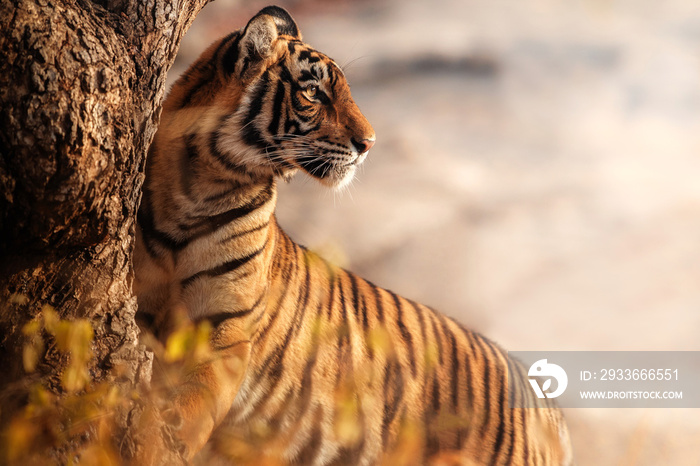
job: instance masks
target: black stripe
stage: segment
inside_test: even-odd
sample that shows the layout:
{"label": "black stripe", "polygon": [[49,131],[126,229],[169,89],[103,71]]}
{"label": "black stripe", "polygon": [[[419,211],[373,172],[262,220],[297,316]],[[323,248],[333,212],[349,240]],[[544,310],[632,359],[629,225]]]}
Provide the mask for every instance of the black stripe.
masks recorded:
{"label": "black stripe", "polygon": [[404,382],[401,368],[396,359],[392,358],[387,362],[383,384],[384,401],[384,405],[382,425],[382,438],[383,446],[386,448],[390,431],[389,426],[396,416],[400,404],[403,398]]}
{"label": "black stripe", "polygon": [[348,377],[349,373],[351,373],[353,369],[351,354],[351,346],[349,334],[350,330],[348,319],[348,315],[344,290],[345,286],[339,273],[338,278],[338,286],[341,316],[338,328],[338,340],[336,349],[337,365],[338,370],[336,374],[336,390],[339,390],[342,376]]}
{"label": "black stripe", "polygon": [[334,89],[338,78],[338,74],[333,71],[332,67],[329,66],[328,73],[330,77],[330,80],[331,88]]}
{"label": "black stripe", "polygon": [[384,311],[382,299],[380,291],[382,289],[375,285],[371,282],[367,281],[367,283],[372,289],[375,300],[375,306],[377,313],[377,318],[380,323],[384,323]]}
{"label": "black stripe", "polygon": [[280,118],[282,114],[282,106],[286,92],[285,87],[282,81],[278,81],[273,104],[272,119],[268,127],[268,132],[274,135],[278,133],[279,129],[279,124]]}
{"label": "black stripe", "polygon": [[179,248],[180,242],[174,239],[169,235],[155,228],[152,212],[152,207],[150,201],[150,190],[146,187],[143,191],[141,205],[137,213],[137,219],[144,241],[147,251],[152,258],[160,256],[154,248],[154,242],[158,243],[162,246],[170,250],[175,250]]}
{"label": "black stripe", "polygon": [[[302,300],[302,304],[297,308],[297,312],[295,314],[295,324],[296,324],[293,335],[297,335],[302,327],[301,324],[305,318],[310,296],[311,292],[311,270],[309,256],[310,252],[304,250],[303,255],[305,270],[305,278],[303,290],[304,292],[304,296]],[[297,320],[297,314],[299,317]]]}
{"label": "black stripe", "polygon": [[243,60],[242,66],[241,67],[240,74],[242,77],[248,68],[251,62],[251,54],[255,53],[253,46],[249,43],[247,46],[247,53]]}
{"label": "black stripe", "polygon": [[229,311],[217,313],[201,317],[195,321],[197,323],[206,320],[210,322],[214,328],[218,327],[220,325],[224,322],[230,319],[239,318],[244,317],[252,313],[260,304],[265,296],[264,292],[250,308],[244,310],[236,311]]}
{"label": "black stripe", "polygon": [[308,70],[302,70],[298,79],[299,82],[313,81],[317,81],[318,79]]}
{"label": "black stripe", "polygon": [[[495,432],[496,438],[492,450],[493,454],[492,461],[501,449],[505,433],[504,416],[505,416],[504,389],[505,378],[503,368],[498,362],[498,348],[495,348],[488,340],[482,339],[480,341],[483,345],[487,366],[490,361],[493,365],[493,377],[489,377],[485,372],[486,390],[486,398],[487,402],[486,411],[488,421],[483,424],[480,433],[482,438],[486,438],[488,431],[488,437],[492,438],[494,433],[493,430],[494,426],[497,432]],[[491,397],[494,393],[496,388],[498,390],[494,400],[500,405],[499,410],[491,408]],[[494,382],[499,387],[493,387]],[[487,431],[487,426],[490,427]]]}
{"label": "black stripe", "polygon": [[196,142],[196,134],[190,134],[183,137],[185,149],[185,153],[180,155],[180,182],[184,195],[191,201],[193,201],[192,190],[193,180],[194,164],[198,156],[198,148]]}
{"label": "black stripe", "polygon": [[331,321],[334,307],[335,297],[337,286],[336,282],[338,279],[338,274],[336,270],[331,269],[330,265],[328,265],[329,275],[329,284],[330,288],[327,313],[327,320]]}
{"label": "black stripe", "polygon": [[291,85],[294,85],[295,83],[294,79],[289,69],[285,65],[281,65],[279,75],[279,79],[282,81]]}
{"label": "black stripe", "polygon": [[431,403],[432,411],[436,416],[441,410],[441,401],[438,378],[436,375],[433,379],[432,389],[431,396]]}
{"label": "black stripe", "polygon": [[467,387],[467,410],[475,410],[475,384],[479,384],[478,376],[475,381],[475,378],[472,372],[472,362],[476,356],[476,352],[473,341],[474,340],[473,333],[467,333],[466,329],[460,327],[465,333],[471,351],[471,355],[466,355],[464,365],[466,375],[465,379]]}
{"label": "black stripe", "polygon": [[179,225],[181,229],[187,232],[194,230],[189,236],[178,245],[178,249],[180,249],[189,243],[204,236],[210,235],[214,233],[232,222],[246,216],[264,205],[271,200],[273,193],[273,185],[269,184],[264,188],[246,204],[216,215],[205,217],[197,222],[187,225]]}
{"label": "black stripe", "polygon": [[215,215],[198,216],[193,218],[197,220],[193,223],[179,226],[184,231],[200,230],[203,229],[206,231],[197,233],[199,235],[212,233],[220,228],[233,221],[243,217],[258,209],[268,202],[273,197],[273,183],[269,183],[263,188],[245,204]]}
{"label": "black stripe", "polygon": [[248,262],[260,254],[267,246],[267,240],[264,245],[259,249],[243,257],[234,259],[226,262],[220,265],[207,270],[201,271],[181,281],[182,288],[185,288],[197,279],[203,277],[214,277],[234,271]]}
{"label": "black stripe", "polygon": [[313,415],[314,418],[311,424],[313,429],[306,444],[300,450],[295,463],[302,465],[310,465],[316,463],[316,459],[321,449],[323,442],[322,422],[323,410],[321,405],[317,405]]}
{"label": "black stripe", "polygon": [[[256,176],[250,172],[245,166],[232,162],[217,148],[219,135],[218,129],[210,133],[209,142],[209,151],[212,156],[228,170],[236,173],[240,173],[248,176],[252,178]],[[223,117],[216,127],[219,128],[225,124],[225,120],[229,117]]]}
{"label": "black stripe", "polygon": [[250,145],[264,149],[268,146],[262,135],[254,123],[255,118],[261,113],[265,95],[268,89],[269,82],[269,73],[267,70],[260,78],[254,90],[254,94],[251,100],[244,124],[243,136],[246,143]]}
{"label": "black stripe", "polygon": [[[185,73],[185,79],[190,80],[193,73],[197,71],[201,72],[200,77],[196,84],[192,84],[180,103],[179,108],[184,108],[189,105],[194,97],[201,88],[210,81],[213,76],[214,67],[212,65],[212,61],[216,61],[217,57],[221,50],[238,32],[231,33],[222,40],[216,50],[212,55],[213,60],[211,60],[206,63],[200,68],[190,67]],[[238,38],[236,38],[236,43],[234,47],[237,51],[237,46]]]}
{"label": "black stripe", "polygon": [[437,312],[433,312],[428,316],[430,316],[430,320],[433,332],[438,348],[438,362],[441,367],[444,361],[443,352],[443,347],[442,334],[438,331],[437,326],[435,322],[436,319],[439,319],[440,314]]}
{"label": "black stripe", "polygon": [[[460,344],[461,351],[453,352],[454,359],[452,363],[455,378],[459,379],[459,369],[461,366],[464,370],[464,377],[460,380],[464,381],[463,393],[466,392],[466,404],[461,411],[465,421],[470,420],[466,418],[474,419],[473,413],[474,411],[474,391],[475,387],[472,384],[472,379],[470,359],[470,355],[467,350],[467,345],[471,345],[471,337],[467,330],[458,323],[452,321],[463,333],[463,335],[467,340],[466,344]],[[460,426],[457,431],[457,438],[458,448],[461,448],[465,440],[466,434],[469,430],[469,427]],[[454,339],[452,341],[456,348],[457,344],[456,334],[450,332]],[[464,361],[460,363],[459,358],[460,354],[464,356]],[[459,402],[459,396],[457,396],[457,402]],[[455,412],[459,411],[455,407]]]}
{"label": "black stripe", "polygon": [[[308,106],[304,106],[300,108],[294,108],[294,105],[291,106],[293,111],[289,113],[297,120],[299,120],[295,122],[295,133],[299,131],[299,127],[303,124],[308,123],[314,119],[318,114],[309,113],[307,116],[304,112],[312,108]],[[316,128],[320,127],[317,124]],[[294,100],[294,98],[291,99]]]}
{"label": "black stripe", "polygon": [[[224,181],[229,187],[218,193],[207,196],[202,199],[206,203],[216,203],[221,200],[225,198],[230,197],[235,193],[241,190],[244,185],[240,183],[234,182]],[[212,179],[208,181],[213,181]]]}
{"label": "black stripe", "polygon": [[[341,320],[340,318],[341,325],[348,325],[348,318],[347,309],[344,290],[344,285],[341,274],[339,272],[338,277],[338,292],[339,296],[340,306]],[[341,272],[345,272],[345,276],[347,274],[344,270]],[[342,340],[343,335],[340,335]]]}
{"label": "black stripe", "polygon": [[317,91],[316,97],[321,103],[325,105],[329,105],[331,104],[331,100],[323,91],[319,90],[320,91]]}
{"label": "black stripe", "polygon": [[412,336],[406,327],[403,321],[403,308],[399,296],[390,291],[390,293],[393,297],[397,312],[397,317],[396,322],[403,339],[407,346],[408,352],[408,356],[411,368],[412,376],[416,378],[416,366],[415,353],[413,345]]}
{"label": "black stripe", "polygon": [[352,293],[352,307],[356,316],[361,314],[362,318],[361,318],[363,326],[364,331],[366,332],[368,328],[368,324],[366,308],[360,305],[359,288],[357,278],[354,274],[348,273],[350,280],[350,285]]}
{"label": "black stripe", "polygon": [[475,338],[474,342],[476,346],[478,346],[480,350],[474,357],[481,357],[484,367],[483,376],[482,380],[483,396],[482,396],[484,404],[483,411],[479,414],[482,419],[482,424],[479,430],[479,434],[482,439],[484,439],[488,430],[488,426],[489,416],[491,412],[491,399],[490,395],[492,390],[490,361],[482,344],[481,338]]}
{"label": "black stripe", "polygon": [[[235,67],[239,57],[239,45],[241,36],[240,36],[239,32],[234,32],[227,37],[223,42],[219,49],[223,46],[223,44],[229,40],[232,36],[237,35],[237,36],[233,42],[223,55],[222,58],[222,66],[224,73],[229,74],[229,75],[235,72]],[[214,56],[215,58],[217,56],[220,50],[218,50]]]}
{"label": "black stripe", "polygon": [[510,379],[513,379],[511,384],[509,379],[509,392],[508,397],[510,426],[508,443],[509,447],[506,454],[505,463],[508,464],[512,463],[514,453],[515,439],[515,435],[516,431],[515,426],[515,415],[518,410],[512,408],[517,405],[516,404],[518,400],[518,390],[515,388],[517,379],[516,376],[517,372],[514,366],[514,361],[509,357],[507,360],[509,370],[508,374]]}
{"label": "black stripe", "polygon": [[321,61],[320,57],[316,53],[312,54],[313,53],[311,52],[316,52],[309,49],[308,49],[301,51],[299,54],[299,61],[306,60],[310,63],[315,63]]}
{"label": "black stripe", "polygon": [[[432,387],[430,394],[430,411],[426,416],[428,431],[426,441],[426,449],[424,453],[424,458],[429,459],[434,455],[438,453],[440,449],[440,432],[438,431],[446,428],[440,425],[440,417],[446,414],[441,410],[440,387],[440,383],[436,373],[434,373]],[[437,425],[434,423],[437,418]]]}
{"label": "black stripe", "polygon": [[252,233],[259,231],[265,228],[269,225],[269,222],[265,222],[260,225],[255,227],[248,230],[237,232],[227,237],[220,240],[218,244],[222,244],[232,240],[246,235]]}
{"label": "black stripe", "polygon": [[456,340],[451,331],[449,334],[449,340],[452,347],[452,351],[451,356],[452,360],[450,376],[451,382],[451,395],[452,405],[456,414],[459,403],[459,363]]}
{"label": "black stripe", "polygon": [[418,318],[422,341],[424,346],[427,347],[426,322],[425,324],[424,308],[416,303],[412,301],[408,301],[414,310]]}

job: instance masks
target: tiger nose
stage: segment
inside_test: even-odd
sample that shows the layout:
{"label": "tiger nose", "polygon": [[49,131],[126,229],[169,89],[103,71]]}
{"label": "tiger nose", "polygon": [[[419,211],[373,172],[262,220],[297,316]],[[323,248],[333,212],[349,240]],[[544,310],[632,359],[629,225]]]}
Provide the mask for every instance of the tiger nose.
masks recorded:
{"label": "tiger nose", "polygon": [[368,138],[358,141],[352,137],[351,141],[353,145],[360,154],[364,153],[368,151],[372,148],[376,140],[373,136],[372,138]]}

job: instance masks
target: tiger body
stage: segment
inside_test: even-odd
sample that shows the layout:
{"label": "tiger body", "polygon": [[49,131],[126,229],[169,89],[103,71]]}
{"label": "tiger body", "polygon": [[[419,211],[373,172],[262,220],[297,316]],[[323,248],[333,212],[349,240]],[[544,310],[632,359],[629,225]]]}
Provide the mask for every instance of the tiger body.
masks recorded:
{"label": "tiger body", "polygon": [[[452,458],[452,464],[569,464],[571,460],[567,429],[559,411],[553,406],[537,409],[511,409],[507,402],[507,373],[527,383],[525,370],[493,343],[434,310],[401,297],[333,265],[293,242],[275,222],[276,180],[302,170],[330,186],[345,185],[374,142],[374,132],[353,101],[341,70],[331,59],[302,42],[296,25],[284,10],[268,6],[240,30],[212,45],[175,84],[164,104],[160,127],[150,150],[143,199],[139,213],[135,259],[135,288],[141,313],[149,314],[166,335],[172,309],[184,309],[191,322],[211,321],[216,362],[200,364],[171,400],[183,420],[178,435],[191,459],[208,442],[226,442],[226,435],[250,440],[266,431],[268,454],[290,464],[427,464],[432,460]],[[527,389],[518,396],[534,396]]]}

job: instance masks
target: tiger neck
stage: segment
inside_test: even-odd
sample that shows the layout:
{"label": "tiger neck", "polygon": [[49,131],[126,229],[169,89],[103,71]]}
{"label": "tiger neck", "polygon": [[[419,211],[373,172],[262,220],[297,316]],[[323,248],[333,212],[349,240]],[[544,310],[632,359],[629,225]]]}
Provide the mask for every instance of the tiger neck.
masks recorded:
{"label": "tiger neck", "polygon": [[[233,284],[227,293],[227,313],[250,308],[262,302],[268,292],[271,261],[279,234],[274,215],[277,193],[275,179],[271,176],[252,177],[248,174],[225,170],[193,152],[197,147],[189,147],[186,138],[169,140],[156,138],[149,157],[143,200],[139,215],[139,222],[146,247],[171,277],[169,281],[180,284],[181,294],[187,294],[201,286],[207,277],[229,277]],[[196,319],[223,312],[215,306],[204,305],[188,310],[191,318]]]}

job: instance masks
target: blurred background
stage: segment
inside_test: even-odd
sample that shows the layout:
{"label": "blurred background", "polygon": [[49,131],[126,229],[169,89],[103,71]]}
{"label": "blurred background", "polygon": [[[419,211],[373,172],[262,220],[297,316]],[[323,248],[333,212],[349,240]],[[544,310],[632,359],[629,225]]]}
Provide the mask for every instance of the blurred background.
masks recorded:
{"label": "blurred background", "polygon": [[[439,309],[512,350],[700,350],[700,9],[693,0],[588,0],[563,2],[552,0],[368,0],[362,1],[276,0],[293,15],[307,41],[343,65],[357,103],[374,126],[378,141],[352,186],[340,193],[329,192],[303,176],[280,189],[278,212],[280,223],[297,241],[386,288]],[[700,411],[691,409],[566,409],[578,465],[700,465]],[[268,2],[217,0],[204,9],[185,38],[170,82],[215,39],[241,27]]]}

